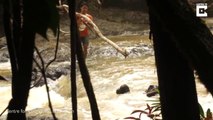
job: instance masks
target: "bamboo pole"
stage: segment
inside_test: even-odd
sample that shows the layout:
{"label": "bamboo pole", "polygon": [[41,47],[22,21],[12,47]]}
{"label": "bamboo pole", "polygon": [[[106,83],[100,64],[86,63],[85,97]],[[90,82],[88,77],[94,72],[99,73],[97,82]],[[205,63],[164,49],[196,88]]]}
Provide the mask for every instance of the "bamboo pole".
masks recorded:
{"label": "bamboo pole", "polygon": [[109,44],[112,46],[126,58],[129,54],[129,52],[127,52],[127,50],[118,46],[118,45],[103,35],[95,23],[89,18],[87,16],[80,13],[76,12],[76,16],[77,15],[85,19],[89,24],[90,25],[86,24],[86,25],[94,31],[98,36],[104,40]]}

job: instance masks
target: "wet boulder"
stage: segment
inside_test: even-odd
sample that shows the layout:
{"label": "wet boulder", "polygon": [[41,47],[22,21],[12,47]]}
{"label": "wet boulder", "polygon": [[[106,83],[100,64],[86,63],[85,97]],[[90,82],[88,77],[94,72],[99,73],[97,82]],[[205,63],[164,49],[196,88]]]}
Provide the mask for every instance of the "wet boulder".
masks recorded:
{"label": "wet boulder", "polygon": [[6,43],[6,40],[4,38],[0,38],[0,62],[2,63],[3,62],[7,62],[9,59],[9,55]]}
{"label": "wet boulder", "polygon": [[9,58],[9,56],[7,52],[8,51],[2,51],[0,54],[0,63],[7,62],[8,62]]}
{"label": "wet boulder", "polygon": [[51,79],[54,80],[58,79],[61,75],[65,75],[69,74],[70,70],[70,65],[64,64],[65,65],[60,65],[53,67],[49,67],[49,70],[48,68],[46,76]]}
{"label": "wet boulder", "polygon": [[151,97],[157,95],[159,93],[158,90],[158,86],[156,85],[150,85],[146,91],[145,90],[147,97]]}
{"label": "wet boulder", "polygon": [[129,85],[124,84],[122,85],[116,90],[116,94],[122,94],[130,92],[130,90],[128,86]]}

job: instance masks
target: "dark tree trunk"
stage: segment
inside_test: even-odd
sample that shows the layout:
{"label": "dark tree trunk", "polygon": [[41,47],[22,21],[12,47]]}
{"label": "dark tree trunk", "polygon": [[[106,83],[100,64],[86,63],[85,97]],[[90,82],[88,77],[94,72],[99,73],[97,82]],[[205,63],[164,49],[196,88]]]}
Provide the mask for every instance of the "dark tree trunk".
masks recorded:
{"label": "dark tree trunk", "polygon": [[151,0],[150,3],[150,10],[152,9],[153,13],[160,21],[167,30],[176,39],[173,39],[173,40],[179,49],[183,54],[190,62],[197,71],[201,79],[201,80],[209,91],[213,94],[213,62],[213,36],[205,24],[200,19],[196,17],[194,12],[190,8],[188,4],[185,0],[180,1],[176,0],[171,1],[167,0],[167,2],[161,2],[153,0]]}
{"label": "dark tree trunk", "polygon": [[154,0],[147,0],[149,8],[150,20],[151,32],[153,33],[154,41],[154,47],[157,67],[159,84],[160,92],[160,101],[161,101],[163,120],[179,120],[183,119],[190,120],[200,120],[199,114],[199,110],[194,79],[192,67],[196,69],[202,81],[208,90],[213,93],[213,62],[213,39],[212,35],[206,26],[202,23],[200,19],[196,17],[194,12],[190,7],[186,0],[166,0],[162,1]]}
{"label": "dark tree trunk", "polygon": [[172,36],[166,31],[165,30],[159,21],[155,17],[154,19],[154,15],[150,14],[151,20],[151,26],[153,31],[155,56],[156,60],[157,70],[159,83],[161,107],[163,118],[165,120],[179,120],[183,119],[190,120],[200,120],[199,118],[199,114],[198,103],[196,94],[195,83],[192,69],[189,65],[187,60],[185,59],[177,48],[172,40]]}
{"label": "dark tree trunk", "polygon": [[26,25],[26,29],[25,26],[23,32],[25,34],[23,37],[23,43],[25,43],[20,45],[22,45],[20,50],[19,67],[17,78],[14,78],[12,81],[12,100],[11,100],[9,105],[8,108],[9,111],[16,111],[18,112],[9,112],[8,115],[8,120],[16,120],[14,119],[20,120],[24,120],[26,119],[25,114],[25,109],[27,105],[28,96],[30,87],[31,79],[33,54],[34,44],[34,40],[35,34],[31,31],[28,29],[31,27]]}
{"label": "dark tree trunk", "polygon": [[72,120],[78,120],[77,103],[77,93],[76,76],[76,49],[77,33],[77,25],[75,13],[75,2],[77,1],[73,0],[74,1],[68,0],[69,10],[69,15],[71,22],[70,30],[71,32],[70,40],[71,52],[71,95],[72,101],[71,99],[72,105],[72,111],[73,109],[72,116]]}
{"label": "dark tree trunk", "polygon": [[0,0],[0,38],[4,36],[5,35],[4,30],[4,26],[3,21],[2,17],[3,19],[3,4]]}
{"label": "dark tree trunk", "polygon": [[99,120],[101,119],[100,116],[97,103],[96,100],[93,88],[90,77],[89,72],[85,63],[85,59],[83,55],[83,52],[81,43],[79,39],[79,36],[77,23],[75,14],[75,0],[72,3],[71,0],[68,0],[69,6],[69,15],[71,20],[71,24],[70,28],[71,32],[71,87],[72,105],[73,111],[72,116],[73,114],[73,120],[77,120],[78,119],[77,110],[77,105],[76,84],[76,62],[76,56],[79,63],[80,70],[83,81],[84,86],[86,90],[89,99],[92,115],[92,119],[95,120]]}
{"label": "dark tree trunk", "polygon": [[[12,69],[12,98],[8,106],[8,114],[7,119],[10,120],[25,120],[26,118],[25,109],[27,105],[27,101],[30,87],[31,79],[32,62],[33,58],[33,51],[34,47],[35,33],[30,26],[30,22],[31,22],[25,15],[24,13],[23,18],[23,27],[21,31],[21,11],[20,2],[19,0],[11,2],[12,4],[9,3],[9,1],[5,0],[4,7],[4,17],[5,29],[10,58]],[[10,7],[14,8],[12,12],[10,12]],[[28,10],[26,9],[28,8],[24,7],[23,11]],[[10,23],[11,19],[13,19],[13,23]],[[25,0],[24,3],[25,5]]]}

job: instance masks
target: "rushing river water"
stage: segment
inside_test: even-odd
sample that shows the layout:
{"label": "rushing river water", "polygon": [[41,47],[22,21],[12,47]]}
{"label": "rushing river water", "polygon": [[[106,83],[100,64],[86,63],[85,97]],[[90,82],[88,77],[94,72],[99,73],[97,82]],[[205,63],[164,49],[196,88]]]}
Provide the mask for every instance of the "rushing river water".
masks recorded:
{"label": "rushing river water", "polygon": [[[148,40],[148,36],[122,36],[118,37],[112,37],[111,39],[115,39],[117,44],[122,47],[127,49],[131,54],[125,59],[121,54],[116,52],[111,46],[99,39],[93,40],[91,42],[89,51],[90,51],[86,62],[90,73],[92,83],[96,97],[102,120],[121,120],[126,117],[130,116],[131,112],[138,109],[143,110],[146,106],[150,99],[156,99],[156,97],[152,98],[147,98],[145,91],[150,85],[157,85],[157,77],[155,64],[154,59],[154,52],[152,46],[152,42]],[[48,82],[51,89],[50,93],[54,109],[56,114],[60,120],[71,120],[71,111],[70,89],[69,84],[70,86],[69,76],[63,75],[58,80]],[[27,115],[38,120],[42,118],[49,118],[50,116],[48,106],[46,91],[44,86],[31,89],[27,109]],[[78,106],[79,120],[91,120],[90,106],[88,100],[82,81],[79,71],[77,68]],[[213,103],[212,98],[210,94],[206,92],[205,88],[196,79],[198,93],[199,97],[199,101],[203,107],[206,112],[206,108],[213,108]],[[4,82],[0,82],[0,112],[7,106],[8,102],[11,97],[10,83]],[[115,90],[124,84],[128,85],[130,89],[129,93],[117,95]],[[0,72],[4,74],[9,74],[10,67],[9,63],[0,63]],[[142,116],[143,120],[150,120],[146,116]],[[60,64],[68,64],[71,62],[67,61]]]}

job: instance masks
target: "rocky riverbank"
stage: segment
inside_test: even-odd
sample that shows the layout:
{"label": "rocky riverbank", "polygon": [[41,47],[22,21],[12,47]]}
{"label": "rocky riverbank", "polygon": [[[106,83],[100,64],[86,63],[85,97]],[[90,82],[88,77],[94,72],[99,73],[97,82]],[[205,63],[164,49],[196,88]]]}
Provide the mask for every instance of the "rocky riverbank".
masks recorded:
{"label": "rocky riverbank", "polygon": [[[124,35],[139,34],[143,34],[143,31],[149,29],[149,18],[148,14],[141,11],[137,11],[121,9],[109,8],[107,9],[102,9],[95,11],[90,11],[90,13],[93,17],[93,20],[103,34],[103,35],[108,36]],[[61,15],[61,26],[62,30],[67,31],[69,31],[69,20],[68,15]],[[96,34],[92,32],[91,31],[90,38],[97,38]]]}

